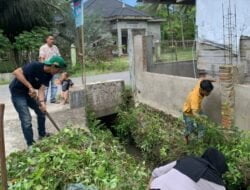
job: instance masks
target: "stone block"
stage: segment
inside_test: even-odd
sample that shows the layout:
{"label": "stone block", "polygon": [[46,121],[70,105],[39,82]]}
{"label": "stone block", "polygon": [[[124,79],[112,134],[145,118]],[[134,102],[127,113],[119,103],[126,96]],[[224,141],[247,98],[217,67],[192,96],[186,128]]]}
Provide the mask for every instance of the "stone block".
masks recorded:
{"label": "stone block", "polygon": [[86,100],[85,99],[85,91],[83,87],[75,86],[72,88],[71,88],[69,92],[70,93],[69,97],[70,96],[69,100],[70,108],[72,109],[84,107],[85,105]]}
{"label": "stone block", "polygon": [[93,111],[96,113],[97,117],[101,117],[109,115],[116,113],[117,110],[116,110],[122,101],[122,95],[125,85],[124,86],[124,81],[120,80],[113,80],[111,81],[100,82],[94,83],[89,83],[87,86],[87,99],[88,107]]}

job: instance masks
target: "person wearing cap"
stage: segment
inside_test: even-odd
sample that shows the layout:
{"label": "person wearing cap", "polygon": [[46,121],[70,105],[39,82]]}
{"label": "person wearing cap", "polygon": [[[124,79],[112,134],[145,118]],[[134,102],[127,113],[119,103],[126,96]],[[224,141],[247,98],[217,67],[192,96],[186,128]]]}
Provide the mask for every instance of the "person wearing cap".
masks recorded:
{"label": "person wearing cap", "polygon": [[170,163],[164,166],[157,168],[153,170],[151,179],[149,185],[149,190],[211,190],[226,190],[224,182],[222,176],[228,169],[224,155],[221,152],[214,148],[208,148],[201,157],[189,156],[179,160]]}
{"label": "person wearing cap", "polygon": [[202,103],[202,102],[205,97],[209,96],[213,89],[214,88],[212,82],[214,82],[213,80],[201,79],[197,84],[193,90],[189,93],[183,106],[183,116],[186,127],[185,130],[185,137],[187,145],[189,142],[189,137],[191,133],[196,132],[197,132],[198,136],[198,138],[201,138],[204,134],[204,127],[195,121],[195,118],[201,117],[202,113],[201,107]]}
{"label": "person wearing cap", "polygon": [[[37,116],[38,128],[38,133],[40,139],[47,136],[45,125],[45,113],[46,109],[45,96],[45,88],[49,86],[50,81],[54,75],[60,72],[67,66],[63,58],[59,56],[53,56],[51,59],[42,63],[35,61],[25,65],[21,68],[16,69],[13,73],[15,77],[9,86],[11,95],[11,99],[13,104],[15,108],[18,113],[24,137],[28,146],[32,145],[35,142],[33,138],[32,122],[32,118],[29,109],[30,108],[34,110]],[[37,102],[38,100],[40,103],[40,108]]]}
{"label": "person wearing cap", "polygon": [[[39,61],[42,63],[44,63],[44,61],[48,61],[50,59],[54,56],[60,56],[60,53],[58,48],[55,44],[55,40],[54,36],[50,35],[46,37],[46,43],[40,47],[39,52]],[[57,89],[56,80],[57,80],[59,76],[58,75],[54,75],[52,79],[48,88],[46,88],[45,95],[45,100],[47,100],[49,88],[50,88],[50,93],[51,91],[50,98],[50,103],[57,103],[56,98],[57,93]]]}

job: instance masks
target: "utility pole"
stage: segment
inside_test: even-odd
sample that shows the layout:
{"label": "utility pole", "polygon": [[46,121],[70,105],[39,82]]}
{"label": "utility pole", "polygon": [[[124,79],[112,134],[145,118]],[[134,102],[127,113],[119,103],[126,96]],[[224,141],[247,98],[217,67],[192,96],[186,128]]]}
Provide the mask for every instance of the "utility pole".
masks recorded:
{"label": "utility pole", "polygon": [[85,50],[84,39],[84,4],[85,0],[73,0],[74,10],[75,19],[77,35],[79,38],[78,44],[80,44],[79,47],[79,54],[81,58],[81,62],[82,78],[82,84],[85,90],[86,86],[86,75],[84,74],[85,70],[85,53],[84,48]]}

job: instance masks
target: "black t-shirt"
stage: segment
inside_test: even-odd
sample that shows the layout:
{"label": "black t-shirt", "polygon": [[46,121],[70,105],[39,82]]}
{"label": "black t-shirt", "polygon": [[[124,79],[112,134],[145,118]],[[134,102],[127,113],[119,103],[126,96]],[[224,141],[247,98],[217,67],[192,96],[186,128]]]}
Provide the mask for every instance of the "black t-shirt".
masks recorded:
{"label": "black t-shirt", "polygon": [[73,81],[72,83],[71,79],[66,79],[68,80],[63,80],[62,83],[62,91],[66,91],[69,90],[69,87],[73,86]]}
{"label": "black t-shirt", "polygon": [[[53,75],[50,74],[45,72],[44,69],[44,64],[43,64],[39,62],[32,62],[28,64],[27,64],[22,68],[23,72],[24,75],[29,82],[30,82],[34,89],[39,89],[42,85],[47,86],[49,86],[49,83],[52,78]],[[9,87],[12,94],[27,94],[29,90],[28,89],[25,85],[15,78],[11,83]]]}

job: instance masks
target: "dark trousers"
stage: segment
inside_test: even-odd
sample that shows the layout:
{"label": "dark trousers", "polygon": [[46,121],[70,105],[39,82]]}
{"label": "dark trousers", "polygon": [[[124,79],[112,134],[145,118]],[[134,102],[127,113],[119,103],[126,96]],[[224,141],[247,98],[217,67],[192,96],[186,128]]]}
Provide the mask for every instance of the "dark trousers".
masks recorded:
{"label": "dark trousers", "polygon": [[37,116],[38,126],[38,130],[39,136],[44,137],[46,133],[45,128],[45,115],[39,108],[39,107],[34,99],[33,99],[28,95],[22,95],[12,94],[12,101],[15,108],[18,113],[21,124],[22,129],[26,142],[28,146],[32,145],[34,142],[33,137],[32,122],[32,118],[29,109],[30,108],[34,110]]}

